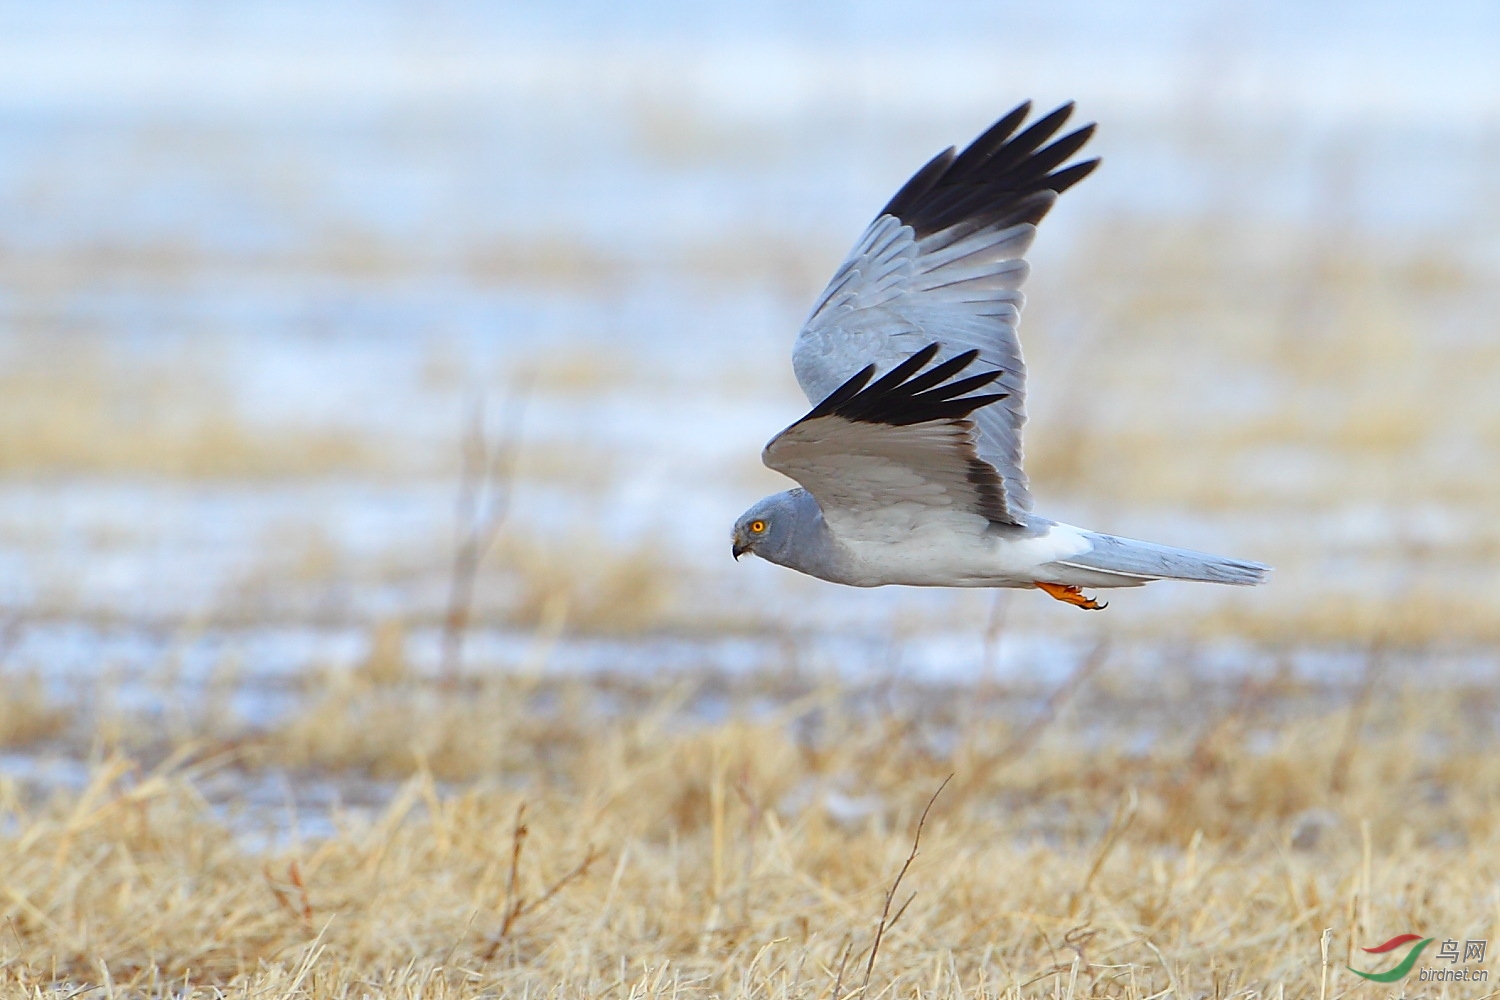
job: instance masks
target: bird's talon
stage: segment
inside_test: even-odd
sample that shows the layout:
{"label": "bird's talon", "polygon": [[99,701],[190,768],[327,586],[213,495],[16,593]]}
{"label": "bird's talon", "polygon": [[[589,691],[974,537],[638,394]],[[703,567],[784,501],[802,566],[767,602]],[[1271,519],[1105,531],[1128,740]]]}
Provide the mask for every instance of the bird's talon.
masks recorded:
{"label": "bird's talon", "polygon": [[1081,587],[1040,582],[1036,582],[1036,586],[1056,599],[1085,610],[1103,610],[1108,607],[1108,602],[1100,602],[1083,594]]}

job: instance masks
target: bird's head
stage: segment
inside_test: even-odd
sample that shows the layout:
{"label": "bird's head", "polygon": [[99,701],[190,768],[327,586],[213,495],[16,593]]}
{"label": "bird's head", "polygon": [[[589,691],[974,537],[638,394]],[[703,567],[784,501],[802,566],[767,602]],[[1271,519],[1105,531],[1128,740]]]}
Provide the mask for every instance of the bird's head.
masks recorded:
{"label": "bird's head", "polygon": [[737,560],[744,554],[753,554],[774,562],[784,562],[799,520],[799,494],[806,495],[800,490],[792,490],[766,497],[749,508],[736,522],[733,531],[733,556]]}

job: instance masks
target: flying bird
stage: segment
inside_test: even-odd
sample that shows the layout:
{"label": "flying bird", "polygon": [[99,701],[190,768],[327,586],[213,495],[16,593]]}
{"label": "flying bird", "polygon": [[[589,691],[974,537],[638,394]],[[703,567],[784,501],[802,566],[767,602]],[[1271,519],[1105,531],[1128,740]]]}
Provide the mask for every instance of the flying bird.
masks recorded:
{"label": "flying bird", "polygon": [[1095,170],[1098,158],[1065,165],[1092,137],[1093,123],[1056,137],[1073,112],[1069,102],[1021,129],[1031,109],[1027,101],[1004,116],[960,153],[950,146],[915,173],[870,224],[817,301],[793,346],[792,368],[813,409],[767,444],[762,461],[801,485],[758,501],[733,526],[733,556],[751,554],[827,581],[862,587],[889,585],[1037,588],[1057,599],[1090,611],[1105,607],[1083,589],[1133,587],[1164,579],[1247,585],[1262,583],[1269,568],[1261,564],[1090,531],[1036,515],[1021,460],[1026,374],[1017,333],[1029,250],[1038,225],[1062,193]]}

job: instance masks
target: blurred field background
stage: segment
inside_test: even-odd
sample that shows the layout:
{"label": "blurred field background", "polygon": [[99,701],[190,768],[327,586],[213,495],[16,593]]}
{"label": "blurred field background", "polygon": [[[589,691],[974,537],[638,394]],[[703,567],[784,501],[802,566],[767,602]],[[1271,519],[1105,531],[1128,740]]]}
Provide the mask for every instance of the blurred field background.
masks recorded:
{"label": "blurred field background", "polygon": [[[1500,61],[1500,14],[1487,4],[950,4],[916,15],[904,5],[132,3],[0,6],[0,833],[9,842],[0,962],[12,985],[99,983],[111,961],[141,990],[253,981],[270,992],[547,990],[823,994],[864,988],[858,954],[931,790],[956,774],[934,811],[934,870],[867,990],[1066,996],[1317,989],[1321,929],[1336,927],[1338,952],[1426,921],[1442,936],[1486,929],[1498,903],[1459,887],[1412,901],[1418,875],[1456,864],[1484,886],[1494,806],[1492,680],[1500,631]],[[1272,584],[1255,592],[1169,584],[1111,595],[1108,612],[1087,616],[1036,594],[843,590],[728,554],[728,525],[750,502],[782,485],[757,462],[764,441],[803,412],[788,353],[806,309],[861,228],[912,170],[1029,96],[1043,109],[1076,98],[1104,167],[1061,201],[1038,237],[1022,334],[1032,372],[1027,461],[1040,511],[1078,524],[1270,562]],[[460,682],[436,685],[465,441],[481,399],[487,441],[513,444],[509,512],[477,576]],[[499,931],[520,891],[506,876],[519,803],[539,817],[520,877],[533,901],[597,846],[600,860],[558,891],[522,941]],[[453,879],[458,895],[429,903],[379,885],[387,853],[403,880]],[[979,871],[993,895],[945,914],[939,901]],[[343,886],[302,908],[291,863]],[[413,924],[377,944],[383,905]],[[1112,958],[1075,943],[1103,933]]]}

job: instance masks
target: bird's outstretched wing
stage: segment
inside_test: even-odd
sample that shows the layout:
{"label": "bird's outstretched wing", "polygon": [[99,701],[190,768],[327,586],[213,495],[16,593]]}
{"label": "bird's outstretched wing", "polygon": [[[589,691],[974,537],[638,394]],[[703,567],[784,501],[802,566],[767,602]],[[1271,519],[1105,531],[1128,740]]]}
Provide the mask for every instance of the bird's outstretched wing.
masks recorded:
{"label": "bird's outstretched wing", "polygon": [[1024,423],[1025,371],[1016,331],[1024,298],[1019,289],[1030,270],[1024,258],[1039,224],[1061,193],[1095,169],[1098,159],[1063,166],[1093,135],[1092,123],[1053,140],[1073,111],[1068,103],[1016,133],[1031,108],[1027,101],[1010,112],[958,154],[951,146],[916,173],[881,212],[834,275],[797,338],[793,353],[794,372],[811,403],[824,398],[866,365],[885,370],[927,343],[938,343],[943,358],[970,351],[998,371],[1004,402],[975,414],[977,457],[999,474],[998,499],[984,506],[992,520],[1020,524],[1032,503],[1022,466],[1021,428]]}
{"label": "bird's outstretched wing", "polygon": [[830,522],[845,524],[902,508],[904,518],[941,508],[997,521],[1005,513],[1003,484],[997,471],[976,453],[976,425],[969,415],[1005,398],[1003,393],[967,395],[1002,378],[997,370],[949,382],[979,356],[973,349],[922,371],[941,349],[935,342],[911,356],[873,383],[875,365],[865,367],[823,399],[807,415],[774,438],[763,451],[764,464],[794,479],[812,494]]}

